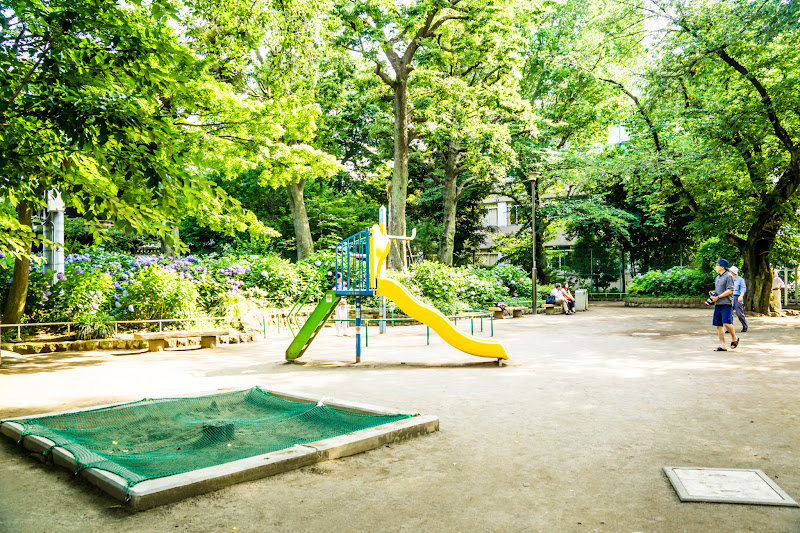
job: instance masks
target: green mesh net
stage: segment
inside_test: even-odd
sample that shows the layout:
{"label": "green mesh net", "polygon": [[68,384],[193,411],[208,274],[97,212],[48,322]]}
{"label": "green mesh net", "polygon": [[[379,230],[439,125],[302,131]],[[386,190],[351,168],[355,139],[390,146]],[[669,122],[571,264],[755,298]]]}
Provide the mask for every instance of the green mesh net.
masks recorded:
{"label": "green mesh net", "polygon": [[107,470],[126,478],[129,487],[146,480],[195,470],[341,435],[407,418],[414,415],[370,415],[349,413],[322,405],[284,400],[255,387],[248,390],[202,397],[150,399],[109,407],[57,415],[12,420],[24,426],[23,436],[30,434],[48,438],[75,455],[80,470],[91,467]]}

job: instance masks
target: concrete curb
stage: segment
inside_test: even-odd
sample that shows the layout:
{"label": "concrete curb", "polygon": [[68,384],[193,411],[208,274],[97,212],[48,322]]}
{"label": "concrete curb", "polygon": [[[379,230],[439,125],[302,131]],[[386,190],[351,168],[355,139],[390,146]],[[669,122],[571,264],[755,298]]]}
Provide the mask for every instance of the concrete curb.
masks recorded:
{"label": "concrete curb", "polygon": [[708,308],[705,304],[705,298],[657,298],[635,297],[627,297],[623,299],[625,307],[639,307],[662,308]]}
{"label": "concrete curb", "polygon": [[[33,342],[3,343],[0,347],[3,351],[9,351],[21,354],[42,354],[58,352],[75,352],[101,350],[142,349],[149,347],[147,341],[131,339],[115,339],[62,341],[58,342]],[[220,336],[218,341],[222,344],[236,344],[250,342],[260,339],[260,335],[253,333],[238,333],[236,334]],[[189,346],[200,345],[200,337],[188,337],[190,338],[167,339],[168,348],[185,347]]]}

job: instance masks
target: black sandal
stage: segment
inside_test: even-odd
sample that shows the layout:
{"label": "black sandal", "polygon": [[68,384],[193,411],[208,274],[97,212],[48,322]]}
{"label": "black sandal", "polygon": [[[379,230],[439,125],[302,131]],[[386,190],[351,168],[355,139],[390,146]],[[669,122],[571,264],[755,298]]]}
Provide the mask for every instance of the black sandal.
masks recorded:
{"label": "black sandal", "polygon": [[735,349],[738,345],[739,341],[738,337],[736,340],[737,341],[731,342],[731,349]]}
{"label": "black sandal", "polygon": [[725,348],[721,347],[717,347],[714,351],[729,351]]}

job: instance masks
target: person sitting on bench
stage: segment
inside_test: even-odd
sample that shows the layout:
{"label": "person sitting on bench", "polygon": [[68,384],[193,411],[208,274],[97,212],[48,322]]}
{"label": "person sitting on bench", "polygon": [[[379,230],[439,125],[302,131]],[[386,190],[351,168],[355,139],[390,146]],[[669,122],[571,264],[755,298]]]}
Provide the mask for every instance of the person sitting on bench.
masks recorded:
{"label": "person sitting on bench", "polygon": [[565,314],[569,314],[569,309],[567,303],[567,301],[564,297],[562,291],[562,287],[560,283],[556,283],[555,288],[551,291],[550,296],[554,298],[554,303],[561,306]]}
{"label": "person sitting on bench", "polygon": [[575,300],[570,291],[568,281],[565,281],[562,288],[562,295],[568,305],[569,311],[567,314],[575,314]]}

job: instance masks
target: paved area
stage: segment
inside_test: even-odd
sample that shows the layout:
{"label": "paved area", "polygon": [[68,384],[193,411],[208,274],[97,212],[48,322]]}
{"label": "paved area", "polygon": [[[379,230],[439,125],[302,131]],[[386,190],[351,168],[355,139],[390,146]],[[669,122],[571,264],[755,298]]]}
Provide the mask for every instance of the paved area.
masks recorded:
{"label": "paved area", "polygon": [[495,322],[495,337],[505,342],[511,358],[506,367],[456,352],[434,336],[426,347],[424,326],[390,328],[387,336],[372,334],[360,365],[354,365],[354,339],[324,330],[298,365],[283,362],[287,337],[211,350],[115,355],[111,352],[59,353],[4,359],[0,374],[0,418],[152,397],[264,385],[436,415],[441,419],[441,432],[359,455],[236,486],[141,513],[131,513],[72,475],[36,461],[12,442],[0,441],[0,532],[157,531],[323,532],[375,531],[696,532],[721,531],[800,532],[800,509],[757,506],[680,502],[661,469],[664,465],[761,469],[794,499],[800,498],[800,413],[800,318],[754,318],[737,351],[713,352],[717,340],[708,309],[632,309],[609,303],[572,316],[532,316]]}

